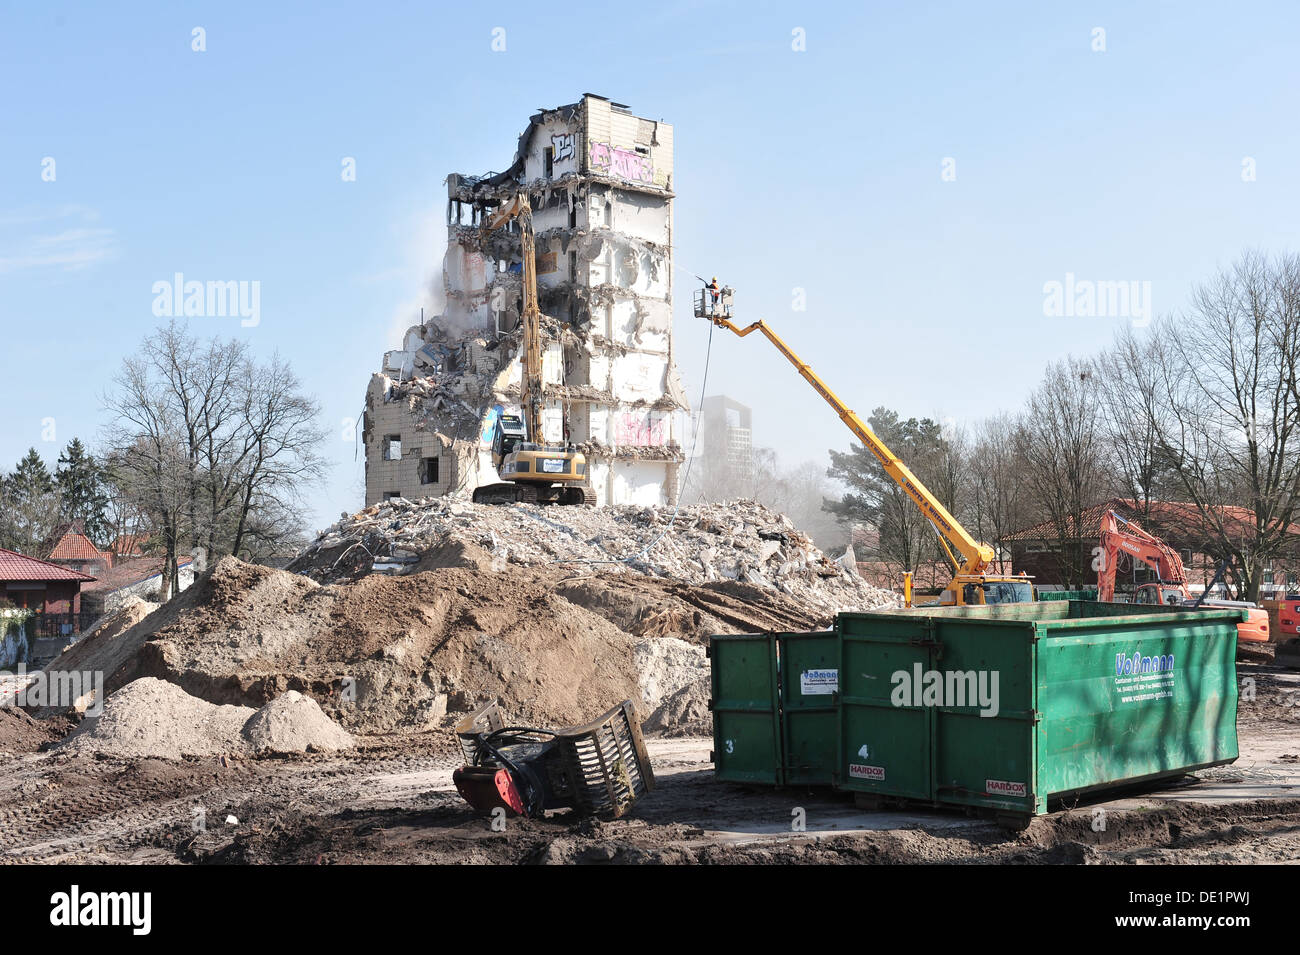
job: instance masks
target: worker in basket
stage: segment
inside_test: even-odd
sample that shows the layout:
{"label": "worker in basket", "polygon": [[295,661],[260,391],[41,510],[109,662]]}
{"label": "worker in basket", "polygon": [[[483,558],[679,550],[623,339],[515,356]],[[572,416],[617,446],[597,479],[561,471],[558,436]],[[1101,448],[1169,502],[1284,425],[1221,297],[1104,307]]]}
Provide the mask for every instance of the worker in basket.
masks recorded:
{"label": "worker in basket", "polygon": [[705,287],[709,292],[711,297],[712,307],[716,310],[719,300],[721,290],[715,275]]}

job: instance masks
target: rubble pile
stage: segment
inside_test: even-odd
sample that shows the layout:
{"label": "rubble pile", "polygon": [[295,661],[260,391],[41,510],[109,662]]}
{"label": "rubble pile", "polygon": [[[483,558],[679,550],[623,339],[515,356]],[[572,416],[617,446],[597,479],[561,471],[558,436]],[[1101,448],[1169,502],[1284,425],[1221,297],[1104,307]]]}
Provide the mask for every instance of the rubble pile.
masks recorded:
{"label": "rubble pile", "polygon": [[[708,725],[705,644],[711,634],[824,629],[838,610],[879,608],[897,602],[821,552],[785,518],[749,501],[686,508],[485,506],[439,497],[417,502],[389,501],[346,518],[322,534],[285,571],[223,558],[168,604],[144,616],[137,607],[134,625],[73,644],[51,667],[104,672],[105,716],[79,734],[77,746],[142,755],[297,752],[348,745],[348,733],[380,734],[446,730],[465,714],[494,699],[529,725],[580,725],[627,698],[663,732],[699,732]],[[75,715],[65,707],[45,715]]]}
{"label": "rubble pile", "polygon": [[750,584],[827,615],[842,610],[869,610],[898,604],[896,594],[866,584],[847,563],[831,560],[785,517],[749,500],[679,508],[620,506],[598,508],[476,505],[456,498],[442,497],[411,501],[397,499],[374,505],[335,523],[304,549],[288,567],[323,581],[343,579],[377,569],[402,572],[437,566],[468,566],[499,571],[510,565],[589,568],[603,575],[632,572],[694,586],[729,581]]}

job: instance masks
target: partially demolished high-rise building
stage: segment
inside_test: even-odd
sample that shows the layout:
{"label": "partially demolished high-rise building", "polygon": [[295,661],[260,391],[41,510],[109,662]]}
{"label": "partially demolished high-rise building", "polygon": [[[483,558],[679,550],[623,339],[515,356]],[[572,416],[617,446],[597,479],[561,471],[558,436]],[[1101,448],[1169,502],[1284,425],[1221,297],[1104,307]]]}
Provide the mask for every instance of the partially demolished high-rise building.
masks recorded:
{"label": "partially demolished high-rise building", "polygon": [[633,115],[626,107],[587,93],[580,102],[535,114],[521,136],[513,164],[501,174],[448,176],[448,243],[443,274],[447,302],[443,313],[407,330],[400,350],[388,352],[367,390],[364,424],[367,505],[392,497],[416,498],[462,492],[499,481],[489,453],[495,418],[519,411],[521,368],[522,262],[518,224],[486,233],[481,227],[495,209],[525,190],[532,205],[543,342],[544,442],[572,442],[587,455],[589,482],[599,504],[675,503],[681,457],[679,413],[688,409],[674,363],[672,331],[672,126]]}

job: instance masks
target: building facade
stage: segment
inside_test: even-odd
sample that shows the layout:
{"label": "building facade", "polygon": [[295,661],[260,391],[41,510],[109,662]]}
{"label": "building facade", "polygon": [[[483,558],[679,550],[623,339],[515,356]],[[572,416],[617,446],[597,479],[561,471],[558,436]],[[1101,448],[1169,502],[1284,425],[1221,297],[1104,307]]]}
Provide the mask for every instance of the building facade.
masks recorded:
{"label": "building facade", "polygon": [[752,412],[749,407],[724,395],[706,397],[701,401],[697,450],[697,459],[701,469],[700,486],[715,500],[753,496],[755,483],[752,431]]}
{"label": "building facade", "polygon": [[678,421],[688,405],[674,364],[672,333],[672,220],[673,130],[669,124],[633,115],[625,106],[588,93],[577,103],[533,115],[521,136],[514,161],[505,172],[480,176],[453,174],[447,178],[448,247],[444,261],[445,311],[406,332],[401,348],[387,353],[367,389],[364,422],[367,506],[390,497],[416,498],[465,492],[499,481],[490,457],[490,441],[496,417],[519,411],[521,368],[522,257],[517,223],[485,234],[482,223],[521,190],[528,194],[532,210],[543,337],[543,442],[571,442],[587,455],[589,480],[598,504],[654,504],[675,502],[682,455]]}

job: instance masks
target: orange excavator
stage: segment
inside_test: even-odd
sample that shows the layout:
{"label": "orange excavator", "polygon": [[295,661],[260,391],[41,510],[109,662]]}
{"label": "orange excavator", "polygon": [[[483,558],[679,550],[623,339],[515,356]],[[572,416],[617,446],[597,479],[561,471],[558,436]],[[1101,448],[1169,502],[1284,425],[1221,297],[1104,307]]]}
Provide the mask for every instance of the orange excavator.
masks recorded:
{"label": "orange excavator", "polygon": [[[1101,520],[1099,553],[1096,561],[1098,576],[1098,601],[1114,602],[1117,564],[1120,550],[1155,570],[1157,580],[1139,585],[1134,591],[1131,602],[1135,604],[1185,606],[1237,607],[1248,610],[1250,619],[1238,625],[1238,642],[1267,642],[1269,635],[1268,613],[1249,602],[1206,598],[1205,594],[1193,599],[1188,590],[1183,562],[1178,553],[1157,537],[1111,510]],[[1222,573],[1221,567],[1216,582]]]}

